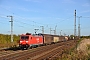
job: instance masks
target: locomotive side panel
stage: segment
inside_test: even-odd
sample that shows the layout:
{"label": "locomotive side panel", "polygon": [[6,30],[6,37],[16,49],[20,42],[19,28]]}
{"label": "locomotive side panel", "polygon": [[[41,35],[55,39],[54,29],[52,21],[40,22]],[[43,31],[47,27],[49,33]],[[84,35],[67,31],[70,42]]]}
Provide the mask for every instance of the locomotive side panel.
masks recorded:
{"label": "locomotive side panel", "polygon": [[43,44],[43,37],[41,36],[32,36],[30,42],[31,45],[37,44],[35,45],[42,44]]}

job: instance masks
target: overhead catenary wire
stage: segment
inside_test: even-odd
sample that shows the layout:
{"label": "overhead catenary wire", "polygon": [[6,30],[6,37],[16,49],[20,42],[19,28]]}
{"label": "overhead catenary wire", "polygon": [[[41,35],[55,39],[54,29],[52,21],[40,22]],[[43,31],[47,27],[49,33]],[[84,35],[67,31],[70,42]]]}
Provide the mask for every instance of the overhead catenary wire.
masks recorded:
{"label": "overhead catenary wire", "polygon": [[[22,28],[27,27],[25,25],[30,25],[30,26],[33,26],[35,28],[35,27],[39,27],[40,28],[39,26],[40,25],[40,26],[44,26],[45,27],[45,25],[48,25],[49,26],[49,24],[44,24],[39,22],[32,21],[32,19],[29,18],[22,17],[20,15],[17,14],[12,12],[12,11],[9,10],[4,8],[5,10],[7,10],[8,12],[12,13],[12,15],[17,18],[14,19],[14,22],[19,23],[20,25],[18,25],[18,27],[22,27]],[[66,21],[73,17],[73,16],[70,17],[65,19],[66,19],[60,20],[60,22],[54,23],[53,24],[59,24],[62,23],[63,21]],[[28,21],[32,22],[35,25],[29,24],[28,22],[26,22],[27,19]],[[25,20],[24,22],[22,20]],[[50,27],[47,27],[47,28],[50,28]],[[18,20],[20,18],[20,20]],[[46,32],[46,29],[45,29]],[[18,21],[17,21],[18,20]],[[21,21],[20,20],[21,20]],[[30,28],[30,27],[29,27]]]}
{"label": "overhead catenary wire", "polygon": [[[30,20],[32,19],[29,19],[22,17],[15,13],[14,13],[11,11],[7,9],[2,7],[1,5],[0,7],[2,8],[13,14],[13,16],[16,17],[14,15],[18,15],[16,16],[20,18],[20,19],[29,20],[29,21],[37,23],[38,22],[32,21]],[[39,23],[37,24],[41,24],[43,23]],[[25,24],[26,24],[26,23],[25,22]]]}
{"label": "overhead catenary wire", "polygon": [[61,19],[60,22],[54,23],[55,24],[59,24],[70,19],[71,18],[75,16],[73,15],[69,17],[64,19]]}
{"label": "overhead catenary wire", "polygon": [[[16,22],[22,24],[30,25],[31,26],[35,26],[21,21],[17,21],[16,17],[14,20],[14,22]],[[5,18],[7,20],[9,19],[5,16],[0,16],[1,18]],[[39,26],[38,25],[38,27],[39,27]]]}
{"label": "overhead catenary wire", "polygon": [[[33,21],[29,18],[26,18],[22,17],[19,15],[7,9],[0,6],[2,8],[13,14],[14,17],[19,18],[24,20],[28,20],[35,23],[41,25],[39,26],[43,25],[47,25],[49,24],[45,24]],[[52,24],[58,24],[66,20],[67,20],[73,16],[70,17],[65,19],[59,22],[55,23]],[[15,15],[17,16],[14,16]],[[19,21],[18,20],[18,22],[19,22]],[[25,22],[25,24],[26,24],[26,23]]]}

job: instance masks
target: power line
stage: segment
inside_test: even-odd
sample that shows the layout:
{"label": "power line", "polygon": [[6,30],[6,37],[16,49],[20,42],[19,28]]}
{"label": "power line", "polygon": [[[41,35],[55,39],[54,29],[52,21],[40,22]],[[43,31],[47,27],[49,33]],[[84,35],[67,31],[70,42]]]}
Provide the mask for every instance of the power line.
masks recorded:
{"label": "power line", "polygon": [[[11,11],[7,9],[0,6],[2,8],[8,11],[9,13],[10,11],[13,15],[18,15],[19,19],[20,18],[26,20],[31,20],[20,16],[18,14],[14,13]],[[36,23],[41,24],[43,23],[39,23],[34,21]],[[31,22],[33,22],[32,20]],[[16,16],[14,16],[14,17],[15,17]],[[26,23],[25,22],[25,24],[26,24]]]}
{"label": "power line", "polygon": [[[23,25],[24,24],[31,25],[29,26],[33,26],[35,25],[28,24],[24,22],[14,20],[16,21],[14,22],[16,22]],[[8,19],[4,16],[0,16],[2,18]],[[20,26],[22,25],[18,26],[18,27],[22,27],[23,28],[25,26]],[[15,27],[17,25],[16,23]],[[6,24],[5,22],[4,24]],[[38,25],[38,27],[39,27],[39,26]]]}
{"label": "power line", "polygon": [[17,21],[16,20],[14,21],[19,23],[20,22],[20,23],[28,25],[33,26],[33,25],[25,23],[26,22]]}
{"label": "power line", "polygon": [[[17,14],[14,13],[9,10],[6,9],[2,7],[4,9],[10,12],[14,15],[18,15],[18,17],[25,20],[29,20],[29,19],[22,17],[21,17]],[[26,24],[31,26],[35,26],[34,25],[28,24],[27,23],[18,21],[18,23]],[[58,22],[59,23],[63,22],[63,21],[67,20],[72,17],[72,16],[62,21]],[[75,27],[74,34],[76,37],[76,29]],[[41,24],[43,23],[39,23],[34,21],[34,23]],[[55,30],[55,35],[56,33],[56,28]],[[40,26],[35,25],[38,27]],[[33,22],[32,20],[31,22]],[[45,25],[47,25],[46,23]],[[31,20],[31,19],[30,18],[30,20]],[[15,20],[15,22],[16,22],[16,21]],[[57,24],[57,23],[56,22],[56,24]],[[76,28],[76,25],[75,26]]]}
{"label": "power line", "polygon": [[6,17],[6,16],[0,16],[2,18],[8,19]]}
{"label": "power line", "polygon": [[86,27],[80,28],[83,29],[90,29],[90,26]]}
{"label": "power line", "polygon": [[[8,19],[6,17],[6,16],[0,16],[2,18]],[[0,22],[2,24],[7,24],[4,22]],[[17,26],[20,27],[25,27],[23,26],[19,25],[21,26]],[[19,23],[19,21],[15,21],[17,20],[14,21]],[[20,23],[22,23],[21,21]],[[8,23],[8,25],[9,25],[9,24]],[[15,24],[15,26],[16,26],[16,25]]]}
{"label": "power line", "polygon": [[[64,21],[68,20],[74,16],[74,15],[69,17],[65,19],[64,19],[61,21],[56,23],[57,24],[58,24]],[[54,23],[54,24],[55,24],[55,23]]]}
{"label": "power line", "polygon": [[[11,11],[2,7],[0,7],[12,13],[13,15],[18,15],[19,18],[26,20],[30,20],[32,19],[29,19],[22,17],[15,13],[14,13]],[[72,16],[64,20],[57,23],[56,24],[60,23],[72,17]],[[34,22],[38,24],[41,24],[42,26],[42,23],[39,23],[34,21]],[[43,24],[43,25],[47,25],[48,24]],[[33,22],[32,20],[31,23],[32,22]],[[14,16],[14,17],[15,17],[16,16]]]}
{"label": "power line", "polygon": [[90,17],[82,17],[85,18],[90,18]]}
{"label": "power line", "polygon": [[13,14],[15,14],[13,12],[7,9],[2,7],[1,5],[0,7],[2,8]]}
{"label": "power line", "polygon": [[[33,21],[31,22],[34,23],[36,24],[34,25],[29,24],[31,23],[27,23],[20,21],[16,21],[17,19],[16,17],[15,23],[16,22],[20,22],[20,23],[32,26],[37,26],[38,27],[40,26],[36,25],[37,22]],[[26,20],[28,19],[25,18],[20,18]],[[38,24],[40,24],[39,22]]]}

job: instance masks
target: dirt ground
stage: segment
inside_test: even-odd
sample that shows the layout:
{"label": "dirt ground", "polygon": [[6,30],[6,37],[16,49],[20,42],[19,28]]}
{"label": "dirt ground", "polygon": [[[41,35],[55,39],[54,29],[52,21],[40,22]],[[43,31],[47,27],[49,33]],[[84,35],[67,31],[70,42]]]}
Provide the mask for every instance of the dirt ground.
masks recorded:
{"label": "dirt ground", "polygon": [[86,55],[90,54],[90,39],[83,39],[79,44],[77,48],[77,51],[80,52],[81,52]]}

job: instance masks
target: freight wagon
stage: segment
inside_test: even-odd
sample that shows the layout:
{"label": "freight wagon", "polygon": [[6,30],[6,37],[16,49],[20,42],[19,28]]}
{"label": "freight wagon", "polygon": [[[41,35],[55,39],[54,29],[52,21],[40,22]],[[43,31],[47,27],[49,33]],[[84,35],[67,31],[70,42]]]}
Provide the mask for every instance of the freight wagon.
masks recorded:
{"label": "freight wagon", "polygon": [[63,36],[54,35],[46,34],[33,34],[28,33],[20,35],[20,39],[19,46],[22,50],[23,49],[25,48],[26,49],[34,47],[40,45],[45,45],[54,43],[62,41],[66,40],[65,39],[65,37]]}

